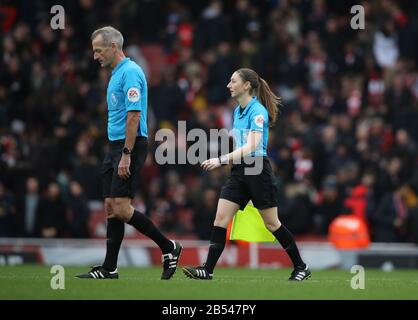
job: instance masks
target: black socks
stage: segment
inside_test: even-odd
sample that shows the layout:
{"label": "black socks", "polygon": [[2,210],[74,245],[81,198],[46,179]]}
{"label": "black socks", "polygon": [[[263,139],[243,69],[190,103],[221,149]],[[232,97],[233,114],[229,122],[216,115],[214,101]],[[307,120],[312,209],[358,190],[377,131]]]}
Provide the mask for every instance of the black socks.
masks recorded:
{"label": "black socks", "polygon": [[225,246],[226,238],[226,229],[221,227],[215,226],[214,226],[212,230],[212,231],[209,250],[205,266],[206,271],[207,271],[211,274],[212,274],[217,262],[223,251]]}
{"label": "black socks", "polygon": [[281,225],[276,231],[272,233],[286,251],[293,263],[295,268],[305,268],[306,266],[302,259],[301,260],[300,254],[293,236],[289,230],[283,225]]}
{"label": "black socks", "polygon": [[174,249],[174,244],[162,234],[159,230],[153,223],[150,219],[143,214],[135,210],[132,217],[128,223],[134,227],[139,231],[154,241],[160,248],[164,254],[172,252]]}
{"label": "black socks", "polygon": [[109,271],[113,271],[116,269],[119,250],[124,236],[124,222],[116,218],[111,218],[107,220],[107,231],[106,256],[104,262],[102,266],[105,269]]}

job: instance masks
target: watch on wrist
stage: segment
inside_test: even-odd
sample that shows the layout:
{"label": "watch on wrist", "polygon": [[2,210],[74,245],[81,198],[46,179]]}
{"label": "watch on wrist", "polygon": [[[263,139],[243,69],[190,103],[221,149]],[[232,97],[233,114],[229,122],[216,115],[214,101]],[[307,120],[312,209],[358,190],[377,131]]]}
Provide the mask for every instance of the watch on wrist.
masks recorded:
{"label": "watch on wrist", "polygon": [[228,159],[227,155],[223,155],[219,157],[219,161],[221,165],[225,165],[228,164]]}
{"label": "watch on wrist", "polygon": [[124,153],[122,154],[129,155],[131,154],[131,151],[128,147],[124,147],[122,151]]}

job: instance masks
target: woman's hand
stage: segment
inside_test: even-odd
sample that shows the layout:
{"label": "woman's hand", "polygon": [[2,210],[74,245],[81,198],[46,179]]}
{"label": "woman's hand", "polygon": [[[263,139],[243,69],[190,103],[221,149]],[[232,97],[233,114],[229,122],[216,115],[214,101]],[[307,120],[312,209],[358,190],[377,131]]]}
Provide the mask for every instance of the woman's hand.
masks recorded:
{"label": "woman's hand", "polygon": [[212,159],[205,160],[201,165],[201,167],[205,170],[210,171],[217,168],[221,166],[221,163],[219,158],[210,158]]}

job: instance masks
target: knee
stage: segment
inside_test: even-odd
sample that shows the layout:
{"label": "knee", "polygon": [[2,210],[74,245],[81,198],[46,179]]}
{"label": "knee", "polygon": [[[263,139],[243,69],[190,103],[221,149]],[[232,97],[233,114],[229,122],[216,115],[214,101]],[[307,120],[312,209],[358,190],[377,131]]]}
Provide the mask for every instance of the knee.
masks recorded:
{"label": "knee", "polygon": [[230,219],[228,215],[225,215],[221,213],[217,212],[214,223],[214,225],[220,227],[227,228],[230,221]]}
{"label": "knee", "polygon": [[270,232],[274,232],[280,228],[281,224],[279,220],[275,221],[264,221],[265,226]]}
{"label": "knee", "polygon": [[113,216],[119,219],[126,221],[129,217],[130,211],[130,207],[129,203],[130,202],[125,199],[121,198],[114,198],[112,204],[112,212]]}
{"label": "knee", "polygon": [[112,205],[112,199],[108,198],[105,199],[104,207],[107,218],[114,218],[113,210]]}

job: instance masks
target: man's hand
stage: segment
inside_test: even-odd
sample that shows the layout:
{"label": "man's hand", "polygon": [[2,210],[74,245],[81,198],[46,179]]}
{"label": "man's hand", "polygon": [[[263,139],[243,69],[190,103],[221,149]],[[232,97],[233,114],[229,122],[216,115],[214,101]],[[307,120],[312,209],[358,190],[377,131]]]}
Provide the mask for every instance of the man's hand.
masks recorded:
{"label": "man's hand", "polygon": [[122,178],[123,179],[127,179],[130,177],[130,173],[131,174],[129,169],[131,161],[130,155],[122,154],[118,167],[118,176]]}
{"label": "man's hand", "polygon": [[210,171],[217,168],[221,166],[221,163],[219,158],[210,158],[212,159],[205,160],[201,165],[201,167],[205,170]]}

